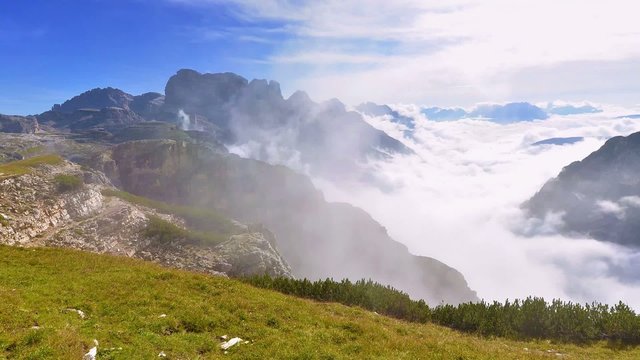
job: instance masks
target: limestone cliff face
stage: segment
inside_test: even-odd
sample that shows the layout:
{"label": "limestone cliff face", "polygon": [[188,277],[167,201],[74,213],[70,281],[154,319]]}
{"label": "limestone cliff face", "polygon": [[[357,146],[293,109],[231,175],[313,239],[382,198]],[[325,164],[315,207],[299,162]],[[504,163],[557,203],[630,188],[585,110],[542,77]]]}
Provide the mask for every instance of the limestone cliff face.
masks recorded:
{"label": "limestone cliff face", "polygon": [[[146,232],[150,217],[156,217],[180,227],[186,226],[184,219],[102,194],[104,189],[114,189],[103,174],[90,171],[83,171],[79,166],[65,161],[62,165],[42,165],[23,175],[0,177],[0,244],[23,246],[45,246],[64,247],[96,252],[146,259],[174,267],[217,274],[236,276],[267,274],[274,276],[291,276],[290,268],[277,251],[272,234],[268,230],[239,224],[242,231],[219,244],[207,246],[176,242],[170,244],[162,243]],[[55,181],[57,175],[73,176],[84,179],[84,185],[79,189],[61,192]]]}

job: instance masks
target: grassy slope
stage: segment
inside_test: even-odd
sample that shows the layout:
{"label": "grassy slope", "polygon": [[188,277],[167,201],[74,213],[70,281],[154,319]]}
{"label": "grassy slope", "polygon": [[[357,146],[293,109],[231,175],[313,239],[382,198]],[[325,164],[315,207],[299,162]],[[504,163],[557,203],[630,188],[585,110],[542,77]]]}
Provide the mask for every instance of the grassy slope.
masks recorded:
{"label": "grassy slope", "polygon": [[242,232],[233,222],[223,215],[213,210],[177,205],[154,200],[119,190],[106,189],[101,192],[105,196],[110,196],[117,197],[127,202],[155,209],[161,212],[178,216],[186,220],[188,224],[198,230],[205,231],[214,231],[219,234],[228,236],[228,235],[240,233]]}
{"label": "grassy slope", "polygon": [[[238,281],[167,269],[137,260],[97,255],[76,251],[56,249],[25,249],[0,246],[0,358],[61,359],[80,359],[91,345],[94,338],[100,341],[99,359],[156,359],[159,352],[164,351],[170,359],[206,359],[210,358],[249,359],[337,359],[346,358],[387,359],[489,359],[561,358],[546,350],[553,349],[574,359],[635,359],[640,358],[640,350],[613,350],[601,345],[583,348],[569,345],[550,344],[544,341],[527,343],[496,339],[487,339],[461,334],[440,326],[411,324],[391,319],[358,309],[334,304],[317,303],[251,287]],[[253,343],[232,348],[226,356],[219,350],[217,337],[224,334],[241,337]],[[84,320],[66,308],[82,309],[87,315]]]}
{"label": "grassy slope", "polygon": [[31,172],[31,168],[36,167],[42,165],[56,165],[60,164],[64,161],[60,156],[56,155],[42,155],[23,160],[10,162],[5,164],[0,164],[0,180],[6,178],[26,174]]}

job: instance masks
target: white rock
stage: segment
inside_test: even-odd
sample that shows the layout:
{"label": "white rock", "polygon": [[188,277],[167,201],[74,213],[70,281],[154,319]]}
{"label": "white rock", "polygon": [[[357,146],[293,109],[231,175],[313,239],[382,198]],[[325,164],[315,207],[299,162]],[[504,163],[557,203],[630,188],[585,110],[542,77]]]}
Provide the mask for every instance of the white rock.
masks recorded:
{"label": "white rock", "polygon": [[220,346],[222,350],[226,350],[242,342],[242,339],[237,337],[235,337],[221,344]]}
{"label": "white rock", "polygon": [[97,351],[98,341],[94,339],[94,342],[95,346],[88,351],[83,357],[83,360],[95,360],[97,355]]}
{"label": "white rock", "polygon": [[85,314],[82,310],[70,308],[65,310],[73,312],[75,312],[79,315],[81,319],[85,319],[86,315]]}

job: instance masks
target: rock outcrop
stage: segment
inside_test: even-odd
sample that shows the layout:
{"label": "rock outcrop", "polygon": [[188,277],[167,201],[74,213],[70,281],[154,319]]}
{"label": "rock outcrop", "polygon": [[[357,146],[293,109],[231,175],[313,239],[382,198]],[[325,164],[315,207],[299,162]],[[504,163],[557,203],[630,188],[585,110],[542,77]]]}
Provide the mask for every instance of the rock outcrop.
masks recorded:
{"label": "rock outcrop", "polygon": [[162,94],[153,92],[149,92],[144,94],[133,97],[133,101],[129,105],[130,109],[146,119],[151,120],[159,120],[157,118],[162,110],[164,105],[165,98]]}
{"label": "rock outcrop", "polygon": [[19,116],[1,115],[0,113],[0,132],[13,133],[36,133],[39,129],[39,125],[36,117],[30,116]]}
{"label": "rock outcrop", "polygon": [[133,96],[119,89],[108,87],[106,88],[96,88],[85,92],[68,100],[61,104],[54,105],[51,110],[56,112],[67,113],[72,113],[78,110],[85,109],[92,109],[99,110],[104,108],[115,107],[129,110],[129,104],[134,100]]}
{"label": "rock outcrop", "polygon": [[146,121],[141,116],[126,108],[114,107],[109,107],[100,109],[78,109],[68,114],[55,111],[46,112],[38,116],[40,122],[58,129],[66,129],[74,131],[86,130],[94,128],[106,128],[140,123]]}

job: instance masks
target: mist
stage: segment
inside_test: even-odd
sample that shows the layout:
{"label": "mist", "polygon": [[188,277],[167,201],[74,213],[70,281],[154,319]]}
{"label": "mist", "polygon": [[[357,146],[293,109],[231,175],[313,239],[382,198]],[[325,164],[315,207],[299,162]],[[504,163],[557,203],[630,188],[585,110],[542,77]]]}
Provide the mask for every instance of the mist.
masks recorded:
{"label": "mist", "polygon": [[[315,178],[315,184],[321,188],[329,200],[349,202],[364,209],[385,226],[392,237],[406,245],[412,253],[434,257],[461,271],[480,298],[499,301],[533,295],[583,302],[597,301],[613,303],[621,300],[634,305],[640,300],[640,285],[628,275],[636,264],[639,253],[635,250],[589,239],[563,237],[554,234],[554,227],[562,218],[562,214],[551,214],[542,222],[527,220],[519,206],[538,191],[546,181],[557,175],[563,167],[590,154],[612,136],[629,134],[640,130],[640,122],[625,119],[613,119],[605,114],[594,114],[575,116],[554,116],[547,120],[499,125],[488,121],[464,120],[449,122],[432,122],[423,117],[416,106],[394,106],[395,110],[416,120],[416,127],[412,137],[402,137],[405,128],[384,117],[364,117],[369,123],[401,140],[417,154],[412,156],[397,156],[391,161],[377,161],[370,164],[389,186],[383,190],[362,183],[338,184]],[[562,146],[547,145],[531,146],[535,142],[550,137],[585,137],[584,141]]]}
{"label": "mist", "polygon": [[[260,156],[262,160],[285,164],[311,176],[315,185],[322,190],[328,201],[345,202],[362,208],[385,227],[392,238],[407,246],[412,254],[433,257],[461,271],[480,298],[499,301],[530,296],[540,296],[574,301],[615,303],[621,300],[631,304],[640,302],[640,285],[632,274],[640,256],[638,251],[613,244],[584,238],[570,238],[556,234],[556,229],[562,221],[562,214],[548,214],[544,221],[528,219],[520,206],[538,191],[546,181],[556,176],[562,168],[598,149],[608,138],[640,131],[640,123],[631,119],[615,119],[624,110],[607,106],[605,112],[566,116],[554,115],[545,120],[497,124],[490,121],[466,119],[446,122],[429,121],[420,113],[421,107],[414,105],[394,105],[393,109],[402,115],[415,119],[415,129],[411,130],[387,116],[374,117],[363,115],[368,123],[402,142],[414,152],[385,159],[369,159],[367,166],[370,176],[366,178],[315,176],[295,158],[292,162],[288,154],[276,151]],[[564,145],[532,145],[538,141],[559,137],[583,137],[582,141]],[[255,156],[246,146],[232,147],[232,151],[248,157]]]}

